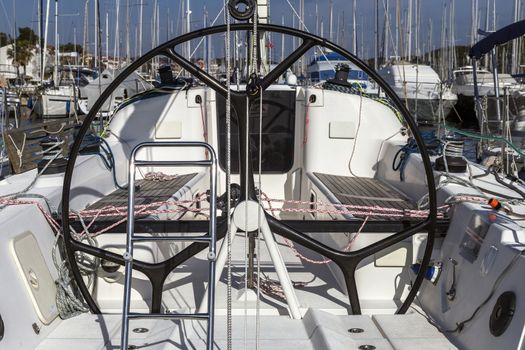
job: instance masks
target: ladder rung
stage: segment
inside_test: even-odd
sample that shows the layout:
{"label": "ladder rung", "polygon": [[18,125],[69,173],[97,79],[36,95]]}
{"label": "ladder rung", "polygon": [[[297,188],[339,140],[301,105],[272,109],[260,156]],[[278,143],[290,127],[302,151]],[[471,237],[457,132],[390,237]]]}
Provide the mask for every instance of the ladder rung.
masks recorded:
{"label": "ladder rung", "polygon": [[134,162],[135,166],[139,167],[152,166],[167,166],[165,167],[172,166],[210,166],[214,163],[210,160],[190,161],[149,161],[151,160],[145,161],[141,161],[139,160]]}
{"label": "ladder rung", "polygon": [[211,237],[207,236],[175,236],[177,237],[170,236],[140,236],[132,235],[131,240],[137,242],[160,241],[164,241],[187,242],[211,242]]}
{"label": "ladder rung", "polygon": [[153,314],[133,313],[128,314],[128,319],[208,319],[210,318],[208,313],[185,314]]}

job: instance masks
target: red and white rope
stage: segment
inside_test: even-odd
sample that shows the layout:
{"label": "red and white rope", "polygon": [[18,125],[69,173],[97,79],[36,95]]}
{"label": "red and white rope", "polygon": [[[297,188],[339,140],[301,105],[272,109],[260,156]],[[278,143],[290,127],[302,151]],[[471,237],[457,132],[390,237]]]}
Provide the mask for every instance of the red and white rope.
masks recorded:
{"label": "red and white rope", "polygon": [[[277,212],[313,213],[330,214],[344,214],[356,216],[361,216],[365,217],[369,216],[376,217],[401,217],[424,218],[430,214],[428,210],[403,209],[375,206],[367,206],[340,204],[321,202],[314,202],[294,200],[290,200],[272,199],[263,193],[263,198],[269,205],[266,209],[274,214]],[[297,205],[302,205],[308,208],[274,208],[270,203],[277,203]],[[438,208],[438,218],[443,218],[445,214],[450,207],[450,205],[443,205]],[[319,207],[330,208],[332,209],[319,209]]]}
{"label": "red and white rope", "polygon": [[61,234],[61,228],[57,221],[56,221],[48,211],[44,209],[40,202],[36,201],[23,200],[15,199],[0,199],[0,205],[4,206],[21,205],[35,205],[41,212],[51,227],[57,234]]}
{"label": "red and white rope", "polygon": [[[280,212],[333,214],[338,215],[349,215],[366,218],[364,224],[372,217],[405,218],[424,218],[428,216],[428,210],[399,209],[376,206],[365,206],[291,200],[272,199],[262,192],[261,197],[268,204],[263,207],[274,215]],[[203,194],[193,199],[176,201],[172,200],[154,202],[147,204],[135,205],[135,215],[148,215],[169,214],[190,212],[207,216],[207,209],[195,205],[205,200],[207,195]],[[101,218],[113,217],[122,218],[105,228],[89,235],[98,236],[127,221],[127,206],[119,206],[109,205],[101,208],[84,210],[77,212],[71,212],[70,217],[74,218],[91,219],[86,225],[83,234],[91,228],[97,220]],[[0,199],[0,205],[36,205],[42,213],[54,231],[61,232],[60,225],[38,201],[32,201],[16,199]],[[453,199],[454,202],[461,201],[483,203],[485,199],[473,196],[458,196]],[[451,204],[439,207],[438,217],[443,219]],[[286,207],[276,207],[275,203],[279,204],[296,206],[292,208]],[[305,206],[305,208],[298,208],[297,206]]]}
{"label": "red and white rope", "polygon": [[[285,242],[292,251],[294,255],[303,260],[310,263],[320,265],[327,264],[333,261],[331,259],[317,260],[312,259],[305,256],[298,252],[291,241],[285,238]],[[369,217],[367,216],[364,220],[359,229],[349,241],[343,250],[343,252],[348,252],[355,241],[361,233],[363,229],[368,221]]]}

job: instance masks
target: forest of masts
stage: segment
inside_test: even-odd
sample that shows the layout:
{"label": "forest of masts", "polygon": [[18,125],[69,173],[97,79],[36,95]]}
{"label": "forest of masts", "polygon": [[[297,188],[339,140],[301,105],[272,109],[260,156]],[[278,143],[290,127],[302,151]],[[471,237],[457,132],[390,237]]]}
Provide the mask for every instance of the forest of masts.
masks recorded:
{"label": "forest of masts", "polygon": [[[359,16],[358,0],[349,0],[350,17],[344,10],[334,9],[334,0],[328,0],[328,14],[321,15],[321,5],[326,12],[325,1],[316,0],[313,8],[305,8],[305,0],[285,0],[290,6],[290,14],[282,15],[282,19],[273,18],[272,22],[285,24],[285,19],[292,22],[286,24],[292,27],[313,32],[346,48],[358,56],[365,59],[376,68],[392,59],[431,65],[445,80],[451,79],[453,70],[469,63],[468,51],[471,46],[482,38],[479,29],[489,33],[500,28],[496,0],[470,0],[471,8],[471,28],[467,38],[460,38],[456,29],[458,0],[444,0],[440,28],[436,28],[433,19],[421,17],[423,0],[374,0],[373,26],[367,23],[367,28],[373,28],[365,31],[364,16]],[[90,0],[85,0],[82,47],[76,43],[76,27],[74,31],[75,40],[74,47],[80,47],[79,51],[83,53],[80,63],[98,68],[111,63],[115,66],[126,64],[150,49],[175,36],[193,30],[193,24],[201,24],[204,28],[214,23],[205,5],[200,19],[192,19],[191,0],[182,0],[175,14],[163,9],[158,0],[150,0],[153,10],[146,24],[144,15],[145,0],[115,0],[110,24],[110,12],[100,15],[100,0],[93,0],[95,29],[90,38]],[[521,38],[498,48],[498,62],[500,71],[514,74],[523,73],[525,63],[521,59],[525,50],[525,41]],[[196,43],[190,42],[183,48],[184,54],[194,59],[201,58],[209,62],[214,51],[211,40],[207,40],[196,49]],[[271,61],[278,62],[285,54],[285,38],[269,37],[271,42],[269,56]],[[525,0],[513,0],[513,23],[525,18]],[[49,4],[53,0],[47,0],[47,6],[40,0],[39,5],[40,18],[39,35],[43,42],[44,24],[44,12],[49,16]],[[310,27],[312,20],[305,20],[305,12],[311,14],[316,25]],[[55,19],[59,21],[58,0],[55,0]],[[300,73],[305,73],[307,61],[298,66]],[[148,40],[144,40],[146,25],[150,26]],[[134,15],[138,20],[138,25],[132,25],[130,19]],[[481,63],[490,69],[492,63],[487,59]],[[298,40],[292,40],[292,49],[298,45]],[[153,63],[152,68],[159,65],[158,61]],[[124,4],[124,13],[120,12]],[[466,18],[463,12],[460,18]]]}

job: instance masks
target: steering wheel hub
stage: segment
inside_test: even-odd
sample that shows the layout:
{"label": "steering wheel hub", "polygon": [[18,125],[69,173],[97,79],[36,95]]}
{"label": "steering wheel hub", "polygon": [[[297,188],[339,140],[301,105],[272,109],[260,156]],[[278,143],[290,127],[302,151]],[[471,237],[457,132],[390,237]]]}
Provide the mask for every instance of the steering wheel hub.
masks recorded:
{"label": "steering wheel hub", "polygon": [[233,222],[237,228],[246,232],[252,232],[258,229],[262,219],[265,218],[265,214],[259,203],[252,200],[247,200],[249,201],[244,201],[238,204],[235,209],[233,215]]}
{"label": "steering wheel hub", "polygon": [[230,0],[228,4],[228,8],[231,15],[234,19],[241,21],[247,21],[254,17],[255,12],[255,8],[257,5],[255,0]]}

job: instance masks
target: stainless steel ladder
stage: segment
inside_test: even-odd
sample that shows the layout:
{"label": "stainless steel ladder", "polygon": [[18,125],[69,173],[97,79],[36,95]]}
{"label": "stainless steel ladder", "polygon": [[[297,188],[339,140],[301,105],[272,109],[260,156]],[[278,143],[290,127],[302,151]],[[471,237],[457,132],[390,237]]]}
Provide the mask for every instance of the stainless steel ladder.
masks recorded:
{"label": "stainless steel ladder", "polygon": [[[121,335],[121,349],[127,350],[129,337],[129,319],[195,319],[207,320],[207,335],[206,344],[208,350],[213,350],[215,287],[216,235],[216,198],[217,176],[217,159],[215,151],[209,144],[201,142],[148,142],[137,145],[133,150],[131,154],[129,168],[128,197],[127,233],[126,242],[126,251],[123,256],[125,260],[124,300]],[[133,243],[147,241],[204,242],[209,244],[208,258],[209,262],[209,278],[208,285],[209,291],[207,300],[208,304],[208,309],[206,313],[170,314],[161,313],[157,314],[151,313],[130,313],[132,271],[133,263]],[[156,167],[189,167],[193,166],[200,167],[210,167],[210,185],[209,232],[202,236],[163,236],[155,237],[151,236],[135,235],[134,230],[135,184],[136,169],[142,167]],[[136,160],[138,152],[146,148],[177,148],[175,147],[196,148],[205,148],[208,152],[210,159],[190,161],[154,161]]]}

